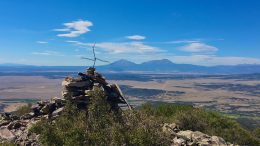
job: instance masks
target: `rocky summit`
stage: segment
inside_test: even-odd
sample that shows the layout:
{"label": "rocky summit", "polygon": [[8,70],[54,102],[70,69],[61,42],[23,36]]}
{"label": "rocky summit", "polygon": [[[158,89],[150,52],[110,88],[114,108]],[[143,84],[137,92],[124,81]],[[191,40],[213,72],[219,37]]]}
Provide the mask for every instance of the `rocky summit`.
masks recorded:
{"label": "rocky summit", "polygon": [[88,104],[91,99],[91,94],[96,87],[103,91],[106,95],[107,102],[109,103],[112,111],[116,111],[121,110],[120,106],[125,105],[131,109],[131,107],[123,96],[121,91],[118,85],[114,84],[108,84],[103,76],[99,73],[95,72],[95,68],[90,68],[84,73],[79,73],[77,77],[66,77],[62,83],[63,88],[62,93],[63,98],[59,98],[55,97],[50,100],[46,101],[40,101],[36,104],[32,106],[32,112],[21,116],[17,116],[10,113],[1,113],[0,118],[0,140],[2,143],[8,141],[14,142],[18,145],[34,146],[41,145],[38,143],[39,135],[29,132],[30,127],[34,124],[38,122],[43,119],[53,120],[61,114],[63,110],[65,105],[68,101],[76,104],[78,108],[87,108]]}
{"label": "rocky summit", "polygon": [[[124,97],[118,85],[114,84],[109,84],[103,76],[95,71],[95,68],[90,68],[84,73],[79,73],[77,77],[66,77],[62,83],[62,98],[55,97],[47,101],[40,101],[35,104],[31,106],[31,112],[20,116],[10,113],[0,113],[0,144],[2,143],[11,142],[17,145],[32,146],[41,146],[39,139],[40,135],[32,132],[30,129],[33,125],[42,120],[56,121],[54,120],[60,116],[64,109],[65,105],[69,102],[75,104],[78,109],[84,109],[88,108],[88,106],[92,99],[92,95],[96,88],[103,91],[105,93],[106,101],[110,106],[110,111],[117,112],[122,110],[122,107],[132,109],[132,108]],[[231,146],[233,144],[226,143],[224,139],[220,137],[207,135],[198,131],[181,131],[177,125],[173,123],[174,124],[165,124],[162,126],[163,132],[172,134],[172,145],[176,146],[183,145],[192,146],[196,145],[200,146],[209,145],[219,145],[223,146],[227,145]]]}

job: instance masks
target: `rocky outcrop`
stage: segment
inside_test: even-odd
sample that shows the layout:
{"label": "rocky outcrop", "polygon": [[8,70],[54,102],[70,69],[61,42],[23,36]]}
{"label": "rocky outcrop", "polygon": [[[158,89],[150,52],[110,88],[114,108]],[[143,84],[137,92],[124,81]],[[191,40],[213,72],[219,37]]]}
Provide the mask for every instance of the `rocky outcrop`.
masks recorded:
{"label": "rocky outcrop", "polygon": [[170,124],[166,123],[163,126],[163,131],[168,133],[172,135],[172,145],[175,146],[234,146],[234,145],[227,142],[222,138],[217,136],[210,136],[199,131],[193,131],[187,130],[183,131],[179,129],[178,125],[177,125],[174,123]]}
{"label": "rocky outcrop", "polygon": [[120,89],[116,84],[108,84],[105,79],[102,75],[96,72],[94,68],[89,68],[86,73],[79,73],[77,77],[66,77],[62,83],[62,98],[55,97],[50,100],[44,101],[40,101],[31,107],[31,112],[23,115],[19,117],[11,114],[12,113],[0,113],[0,144],[4,142],[10,141],[16,143],[17,145],[34,146],[38,146],[39,144],[38,142],[39,136],[29,130],[32,125],[44,119],[53,120],[61,114],[63,110],[66,103],[69,102],[76,104],[79,109],[83,108],[84,109],[88,108],[88,104],[91,100],[91,92],[95,92],[94,89],[97,88],[100,90],[104,91],[106,98],[107,102],[111,105],[111,110],[118,111],[120,108],[119,104],[126,104],[130,109],[131,107],[124,98]]}
{"label": "rocky outcrop", "polygon": [[34,133],[30,133],[29,130],[30,126],[35,123],[39,121],[40,121],[40,117],[31,118],[17,117],[10,114],[6,114],[6,113],[0,115],[1,120],[0,125],[1,123],[0,132],[0,139],[1,143],[6,142],[13,142],[17,144],[18,145],[33,146],[37,146],[39,145],[38,141],[39,135],[37,135]]}
{"label": "rocky outcrop", "polygon": [[19,117],[14,115],[10,113],[4,113],[0,114],[0,143],[7,142],[13,142],[17,144],[17,145],[34,146],[38,146],[39,144],[38,142],[39,136],[34,133],[31,133],[29,130],[32,125],[35,124],[41,120],[45,119],[49,119],[51,120],[58,116],[61,112],[64,107],[65,104],[65,100],[60,98],[56,97],[48,101],[41,101],[36,104],[32,106],[32,112],[23,115]]}

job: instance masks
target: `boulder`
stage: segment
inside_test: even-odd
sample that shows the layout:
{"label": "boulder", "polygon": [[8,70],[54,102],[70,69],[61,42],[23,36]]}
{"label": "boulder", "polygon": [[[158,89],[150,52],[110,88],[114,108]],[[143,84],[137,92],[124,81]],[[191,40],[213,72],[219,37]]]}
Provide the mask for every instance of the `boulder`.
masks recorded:
{"label": "boulder", "polygon": [[5,126],[9,124],[10,122],[10,120],[4,120],[0,121],[0,127],[3,126]]}
{"label": "boulder", "polygon": [[6,128],[2,128],[1,126],[0,131],[0,135],[1,139],[4,139],[8,141],[14,141],[16,137],[13,132],[12,132]]}
{"label": "boulder", "polygon": [[184,139],[175,137],[173,140],[172,144],[175,146],[178,146],[185,145],[186,141]]}
{"label": "boulder", "polygon": [[7,127],[9,130],[16,129],[20,128],[22,125],[19,121],[13,121],[12,123],[11,121]]}
{"label": "boulder", "polygon": [[211,144],[216,145],[227,145],[227,144],[223,138],[216,136],[212,136],[210,139]]}
{"label": "boulder", "polygon": [[178,132],[179,130],[179,126],[176,126],[178,125],[174,123],[168,124],[170,123],[164,123],[163,127],[163,131],[166,132],[170,133],[169,132],[171,133],[172,132]]}
{"label": "boulder", "polygon": [[21,115],[21,119],[25,119],[23,120],[27,119],[30,119],[34,117],[35,116],[34,112],[31,112],[29,113],[22,116]]}
{"label": "boulder", "polygon": [[208,139],[211,137],[199,131],[196,131],[191,133],[191,137],[192,141],[202,141],[204,139]]}
{"label": "boulder", "polygon": [[59,108],[53,112],[52,113],[52,117],[56,117],[61,114],[64,108],[65,107],[60,107],[62,108]]}
{"label": "boulder", "polygon": [[232,144],[227,144],[223,138],[216,136],[210,136],[199,131],[193,131],[189,130],[181,131],[178,126],[174,123],[170,124],[169,123],[165,123],[162,128],[163,132],[165,132],[172,135],[173,136],[172,143],[173,146],[195,146],[232,146]]}
{"label": "boulder", "polygon": [[77,81],[79,82],[71,81],[72,82],[68,81],[64,80],[66,81],[62,81],[62,86],[65,87],[76,87],[85,88],[90,86],[91,85],[91,81],[86,80],[88,81]]}
{"label": "boulder", "polygon": [[193,131],[187,130],[185,131],[179,131],[177,134],[178,136],[183,138],[183,139],[191,141],[192,139],[192,135]]}

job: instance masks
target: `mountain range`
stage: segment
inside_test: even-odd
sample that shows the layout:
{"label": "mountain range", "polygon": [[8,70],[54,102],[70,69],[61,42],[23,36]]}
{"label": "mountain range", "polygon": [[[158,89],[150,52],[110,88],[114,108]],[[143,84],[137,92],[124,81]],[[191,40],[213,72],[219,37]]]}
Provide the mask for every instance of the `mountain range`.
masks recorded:
{"label": "mountain range", "polygon": [[184,73],[199,73],[220,74],[235,74],[254,73],[260,73],[260,65],[253,64],[235,65],[229,65],[209,66],[203,66],[188,64],[178,64],[174,63],[167,59],[158,60],[154,60],[141,63],[142,64],[137,64],[133,62],[126,60],[122,59],[114,62],[108,65],[99,66],[97,67],[99,70],[106,71],[119,71],[117,72],[123,71],[127,72],[128,71],[135,71],[148,72],[175,73],[179,73],[177,72]]}
{"label": "mountain range", "polygon": [[[187,64],[178,64],[174,63],[167,59],[157,60],[153,60],[145,62],[139,64],[126,60],[122,59],[117,61],[116,61],[107,65],[97,66],[97,70],[105,72],[142,72],[165,73],[193,73],[216,74],[239,74],[256,73],[260,73],[260,65],[254,64],[232,65],[207,66],[203,66]],[[1,72],[6,71],[81,71],[85,69],[87,67],[83,66],[37,66],[17,64],[0,64],[0,70]]]}

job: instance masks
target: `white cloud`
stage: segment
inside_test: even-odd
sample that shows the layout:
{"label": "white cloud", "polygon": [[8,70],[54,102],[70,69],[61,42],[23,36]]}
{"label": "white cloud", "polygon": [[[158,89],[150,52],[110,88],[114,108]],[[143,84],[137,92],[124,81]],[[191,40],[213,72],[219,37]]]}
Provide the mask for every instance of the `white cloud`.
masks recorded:
{"label": "white cloud", "polygon": [[208,45],[203,43],[191,43],[186,45],[178,48],[181,50],[187,52],[193,53],[210,54],[215,53],[219,49],[213,46]]}
{"label": "white cloud", "polygon": [[43,41],[38,41],[35,43],[43,44],[47,44],[49,42]]}
{"label": "white cloud", "polygon": [[126,38],[133,40],[143,40],[147,38],[145,36],[137,35],[133,35],[131,36],[126,36]]}
{"label": "white cloud", "polygon": [[163,43],[170,44],[177,44],[190,43],[198,43],[201,41],[197,40],[178,40],[174,41],[165,42]]}
{"label": "white cloud", "polygon": [[[122,58],[134,61],[139,63],[145,61],[157,59],[169,59],[175,63],[193,64],[198,65],[208,66],[221,65],[228,65],[249,64],[260,64],[260,59],[258,58],[247,57],[225,56],[220,56],[214,55],[218,50],[218,48],[202,43],[190,43],[178,49],[191,53],[191,55],[183,55],[183,56],[175,54],[162,50],[159,48],[145,44],[146,43],[134,41],[132,42],[104,42],[96,43],[97,50],[103,54],[105,52],[112,53],[114,54],[104,55],[105,59],[110,60],[117,60]],[[66,41],[79,47],[88,48],[90,52],[93,45],[93,43],[85,43],[77,41]]]}
{"label": "white cloud", "polygon": [[54,31],[63,32],[68,32],[66,33],[59,34],[56,36],[65,37],[77,37],[90,31],[89,27],[94,25],[93,24],[93,23],[89,21],[85,20],[80,20],[71,22],[67,23],[64,23],[65,28],[59,29],[54,29]]}
{"label": "white cloud", "polygon": [[[110,53],[118,54],[123,53],[148,53],[159,52],[163,52],[159,48],[147,45],[142,42],[138,42],[134,41],[135,42],[106,42],[96,43],[96,47],[101,49]],[[93,43],[84,43],[77,41],[68,41],[66,42],[73,43],[80,47],[92,47],[93,45]]]}
{"label": "white cloud", "polygon": [[36,55],[52,56],[64,56],[62,53],[54,51],[50,51],[46,50],[48,51],[38,52],[34,52],[31,54]]}
{"label": "white cloud", "polygon": [[159,50],[160,49],[152,46],[146,45],[144,43],[140,42],[128,42],[118,43],[108,42],[104,42],[102,43],[97,43],[96,46],[100,48],[104,49],[112,53],[139,53],[154,52],[158,52]]}
{"label": "white cloud", "polygon": [[172,60],[177,63],[181,63],[192,64],[208,66],[221,65],[230,65],[247,64],[260,64],[260,59],[256,58],[246,57],[242,57],[226,56],[226,57],[211,55],[192,55],[188,56],[173,56]]}

